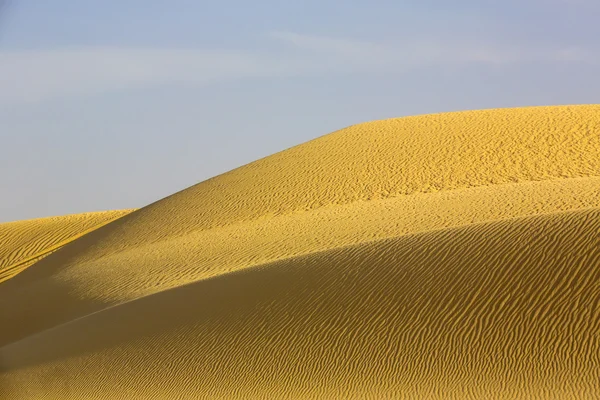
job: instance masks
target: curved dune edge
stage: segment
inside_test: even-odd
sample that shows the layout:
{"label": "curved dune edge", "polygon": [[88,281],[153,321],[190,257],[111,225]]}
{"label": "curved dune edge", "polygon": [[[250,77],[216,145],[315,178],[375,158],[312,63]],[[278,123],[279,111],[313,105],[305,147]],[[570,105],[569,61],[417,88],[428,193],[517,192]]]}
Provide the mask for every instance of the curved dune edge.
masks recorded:
{"label": "curved dune edge", "polygon": [[102,251],[122,251],[187,233],[280,215],[317,210],[324,207],[407,195],[531,181],[600,176],[600,105],[537,107],[459,112],[376,121],[352,126],[254,162],[203,182],[159,201],[129,215],[118,229],[104,230]]}
{"label": "curved dune edge", "polygon": [[0,398],[87,398],[91,399],[182,398],[392,398],[464,399],[497,398],[594,398],[600,385],[600,208],[472,225],[372,242],[302,256],[193,283],[119,305],[0,348]]}
{"label": "curved dune edge", "polygon": [[0,283],[8,280],[51,253],[92,231],[101,227],[131,212],[133,210],[119,210],[115,211],[92,212],[63,216],[11,222],[0,224],[0,242],[2,246],[0,250]]}
{"label": "curved dune edge", "polygon": [[[305,213],[293,214],[191,233],[117,253],[105,248],[96,235],[104,235],[101,230],[85,236],[4,285],[0,293],[0,301],[12,301],[16,306],[0,310],[0,318],[8,328],[0,333],[0,344],[5,344],[34,333],[119,303],[196,281],[278,260],[363,242],[489,221],[563,211],[600,207],[600,177],[530,182],[425,194],[325,208]],[[86,241],[94,243],[95,249],[106,249],[90,254],[80,249],[87,247]],[[124,217],[105,229],[119,229],[119,225],[128,222]],[[318,237],[313,233],[316,228],[320,231]]]}
{"label": "curved dune edge", "polygon": [[120,249],[140,245],[140,236],[145,242],[162,240],[166,235],[185,234],[191,230],[221,227],[234,223],[364,201],[521,182],[600,176],[600,105],[530,107],[456,112],[408,117],[368,122],[348,127],[264,158],[210,179],[161,200],[130,216],[127,235],[114,234],[110,244]]}

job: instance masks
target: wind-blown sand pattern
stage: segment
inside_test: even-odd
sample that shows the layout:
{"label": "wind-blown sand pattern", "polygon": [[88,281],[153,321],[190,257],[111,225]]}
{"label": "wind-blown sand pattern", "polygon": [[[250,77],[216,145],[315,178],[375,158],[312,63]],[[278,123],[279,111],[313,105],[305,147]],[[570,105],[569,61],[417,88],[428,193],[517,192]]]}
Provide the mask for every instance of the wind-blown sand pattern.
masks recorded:
{"label": "wind-blown sand pattern", "polygon": [[52,217],[6,223],[0,224],[0,273],[0,283],[10,278],[54,251],[109,222],[126,214],[131,211],[118,211],[95,212],[56,217]]}
{"label": "wind-blown sand pattern", "polygon": [[[598,398],[600,390],[600,105],[490,110],[420,116],[360,124],[320,138],[223,174],[121,217],[62,246],[0,286],[0,319],[0,398],[71,399],[255,398],[282,399],[323,398],[507,399],[522,398]],[[21,252],[18,242],[1,240],[4,254]]]}

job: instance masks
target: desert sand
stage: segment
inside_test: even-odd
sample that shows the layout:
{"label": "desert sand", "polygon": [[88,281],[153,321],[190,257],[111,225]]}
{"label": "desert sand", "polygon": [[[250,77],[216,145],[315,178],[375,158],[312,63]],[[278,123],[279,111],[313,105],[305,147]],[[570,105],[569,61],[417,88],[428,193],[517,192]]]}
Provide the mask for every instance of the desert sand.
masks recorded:
{"label": "desert sand", "polygon": [[167,399],[171,398],[358,399],[563,399],[600,397],[600,104],[472,111],[399,118],[355,125],[281,152],[203,182],[140,209],[78,215],[0,224],[0,399]]}
{"label": "desert sand", "polygon": [[115,211],[96,212],[12,222],[0,224],[0,283],[9,279],[31,265],[60,248],[86,234],[134,210]]}

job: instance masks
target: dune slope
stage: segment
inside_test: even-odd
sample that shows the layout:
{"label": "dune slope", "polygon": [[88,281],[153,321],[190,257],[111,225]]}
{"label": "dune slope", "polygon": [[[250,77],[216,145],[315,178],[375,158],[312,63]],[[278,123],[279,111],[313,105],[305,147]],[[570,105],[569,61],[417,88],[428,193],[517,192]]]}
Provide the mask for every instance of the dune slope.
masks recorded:
{"label": "dune slope", "polygon": [[87,213],[22,221],[18,221],[0,224],[0,277],[0,282],[7,280],[57,249],[98,228],[130,212],[130,209],[120,211],[111,211]]}
{"label": "dune slope", "polygon": [[600,105],[589,105],[476,111],[420,116],[359,124],[276,154],[206,181],[134,212],[68,245],[8,282],[0,293],[0,301],[11,301],[19,306],[0,310],[0,317],[10,328],[0,332],[0,345],[112,305],[221,273],[283,258],[380,238],[477,222],[598,206],[600,166]]}
{"label": "dune slope", "polygon": [[3,394],[9,398],[107,399],[112,398],[267,398],[271,399],[340,398],[490,399],[495,398],[594,398],[600,385],[600,208],[467,226],[367,243],[308,255],[223,275],[132,301],[35,335],[0,349],[2,367],[11,371],[2,375]]}
{"label": "dune slope", "polygon": [[223,174],[128,214],[65,244],[0,286],[0,314],[0,394],[20,398],[502,398],[594,398],[598,384],[598,303],[600,183],[600,105],[488,110],[429,115],[372,122],[349,127]]}

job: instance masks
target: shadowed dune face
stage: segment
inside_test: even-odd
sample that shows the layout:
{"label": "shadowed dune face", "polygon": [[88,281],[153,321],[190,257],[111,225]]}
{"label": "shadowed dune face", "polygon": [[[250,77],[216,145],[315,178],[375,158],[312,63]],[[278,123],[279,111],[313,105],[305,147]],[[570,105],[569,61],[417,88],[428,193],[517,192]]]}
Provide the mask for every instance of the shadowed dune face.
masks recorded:
{"label": "shadowed dune face", "polygon": [[[353,126],[266,158],[204,182],[124,216],[111,223],[52,246],[42,238],[70,235],[45,233],[34,235],[41,244],[21,249],[27,241],[1,240],[6,253],[28,253],[30,267],[0,285],[0,313],[0,394],[20,398],[441,398],[595,398],[600,383],[598,366],[600,198],[600,105],[473,111],[379,121]],[[52,249],[52,254],[38,261],[38,248]]]}
{"label": "shadowed dune face", "polygon": [[[10,398],[242,398],[426,398],[430,399],[533,398],[594,398],[600,385],[600,208],[468,226],[368,243],[298,257],[218,277],[148,296],[74,321],[7,346],[0,351],[4,373],[1,387]],[[47,384],[63,377],[62,384]]]}
{"label": "shadowed dune face", "polygon": [[402,197],[378,201],[360,202],[344,206],[323,208],[315,211],[234,224],[226,227],[197,231],[115,253],[97,251],[104,246],[98,236],[115,232],[125,220],[121,219],[86,236],[4,284],[0,293],[0,301],[13,301],[14,307],[0,309],[0,319],[6,322],[8,328],[0,332],[0,337],[6,343],[106,307],[180,285],[277,260],[372,240],[390,238],[412,233],[482,222],[543,213],[600,207],[600,178],[574,179],[495,186]]}

